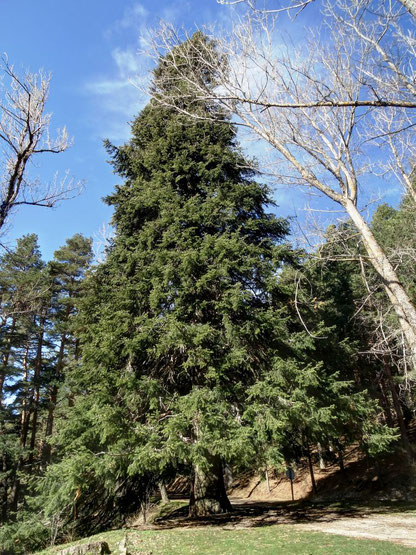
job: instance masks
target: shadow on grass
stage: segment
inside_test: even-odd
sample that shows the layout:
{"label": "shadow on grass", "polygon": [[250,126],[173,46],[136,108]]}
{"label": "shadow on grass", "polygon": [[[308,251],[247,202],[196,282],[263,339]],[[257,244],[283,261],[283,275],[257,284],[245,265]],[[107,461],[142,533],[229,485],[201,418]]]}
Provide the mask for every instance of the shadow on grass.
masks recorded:
{"label": "shadow on grass", "polygon": [[323,522],[332,522],[344,517],[359,518],[376,514],[389,514],[411,512],[416,512],[416,502],[374,503],[363,505],[344,503],[335,503],[329,504],[305,502],[266,502],[232,499],[233,511],[229,513],[191,519],[188,515],[188,507],[186,506],[176,509],[165,516],[155,520],[153,526],[145,526],[140,528],[171,529],[181,527],[220,527],[225,529],[242,528],[251,528],[281,524]]}
{"label": "shadow on grass", "polygon": [[[246,528],[296,523],[302,524],[319,522],[328,523],[344,517],[359,518],[374,515],[389,515],[403,513],[416,513],[416,500],[404,501],[409,494],[411,500],[416,489],[415,469],[409,462],[405,455],[399,453],[389,456],[378,462],[359,456],[352,450],[346,459],[345,471],[334,472],[332,467],[328,466],[328,474],[320,477],[318,485],[318,496],[311,495],[301,501],[262,501],[230,497],[234,512],[197,518],[189,518],[187,506],[174,509],[167,514],[158,518],[146,528],[169,529],[181,527],[203,527],[207,526],[229,528]],[[248,485],[250,474],[240,476],[239,487]],[[178,495],[183,498],[183,489]],[[275,486],[279,486],[281,479]]]}

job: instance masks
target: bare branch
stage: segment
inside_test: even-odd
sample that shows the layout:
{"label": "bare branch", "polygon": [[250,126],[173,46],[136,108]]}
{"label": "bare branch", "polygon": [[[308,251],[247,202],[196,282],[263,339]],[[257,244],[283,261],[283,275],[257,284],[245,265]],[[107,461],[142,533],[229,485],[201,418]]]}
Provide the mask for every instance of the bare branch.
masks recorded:
{"label": "bare branch", "polygon": [[[309,4],[315,0],[306,0],[299,2],[295,2],[289,3],[285,6],[277,8],[258,8],[256,0],[217,0],[218,4],[231,6],[239,4],[244,4],[248,6],[250,10],[264,14],[279,14],[283,12],[291,13],[292,11],[296,11],[295,17]],[[404,0],[409,2],[410,0]]]}
{"label": "bare branch", "polygon": [[[321,193],[341,206],[354,224],[371,263],[381,279],[392,306],[398,317],[416,366],[416,309],[386,252],[381,248],[364,216],[363,209],[371,190],[368,185],[389,173],[409,188],[409,161],[413,148],[408,153],[403,146],[412,144],[413,127],[416,123],[416,38],[403,18],[408,16],[400,5],[388,1],[362,0],[331,0],[325,7],[325,33],[311,32],[308,39],[296,47],[284,39],[273,14],[259,11],[253,2],[244,19],[239,20],[229,35],[211,34],[205,42],[197,44],[165,24],[153,37],[152,52],[155,61],[164,58],[167,70],[159,76],[151,91],[155,101],[193,119],[201,118],[201,112],[194,109],[196,105],[207,105],[203,118],[216,118],[220,113],[248,129],[274,150],[274,179],[277,183],[300,186]],[[206,67],[216,82],[200,80],[199,67]],[[397,162],[395,172],[384,162],[390,157]]]}
{"label": "bare branch", "polygon": [[58,181],[56,175],[52,185],[41,185],[38,180],[29,180],[28,175],[28,164],[39,154],[64,152],[70,144],[66,128],[61,130],[53,140],[50,136],[49,129],[51,115],[45,112],[51,76],[42,72],[34,73],[27,72],[21,77],[4,57],[0,69],[9,81],[9,85],[0,89],[0,144],[2,148],[0,155],[1,170],[0,175],[0,229],[3,227],[14,207],[24,205],[52,207],[62,199],[71,198],[80,192],[83,184],[66,176]]}

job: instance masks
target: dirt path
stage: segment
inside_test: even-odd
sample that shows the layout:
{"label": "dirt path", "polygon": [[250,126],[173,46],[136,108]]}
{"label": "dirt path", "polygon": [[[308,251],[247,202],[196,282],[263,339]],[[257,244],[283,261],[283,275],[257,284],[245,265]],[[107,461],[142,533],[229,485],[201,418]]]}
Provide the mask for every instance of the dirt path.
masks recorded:
{"label": "dirt path", "polygon": [[301,530],[310,530],[359,538],[376,539],[389,541],[416,548],[416,514],[414,510],[408,511],[395,508],[382,507],[371,509],[357,508],[336,510],[326,509],[322,507],[275,507],[269,506],[254,502],[248,504],[246,500],[236,499],[235,502],[240,511],[242,507],[249,505],[253,509],[263,507],[263,514],[252,515],[242,519],[237,525],[245,527],[258,526],[274,524],[290,524]]}
{"label": "dirt path", "polygon": [[183,506],[167,516],[157,520],[152,524],[138,526],[138,528],[145,529],[216,527],[229,530],[279,525],[289,525],[301,530],[308,530],[348,536],[356,538],[376,539],[393,542],[416,549],[416,504],[403,504],[393,503],[370,507],[356,506],[329,506],[298,502],[263,502],[246,499],[230,497],[234,509],[232,513],[209,516],[205,518],[193,519],[188,518],[188,511],[185,499]]}
{"label": "dirt path", "polygon": [[305,530],[310,530],[359,538],[375,539],[389,541],[411,547],[416,547],[416,517],[404,515],[367,515],[359,517],[342,517],[336,518],[330,522],[321,521],[305,524],[295,524],[294,527]]}

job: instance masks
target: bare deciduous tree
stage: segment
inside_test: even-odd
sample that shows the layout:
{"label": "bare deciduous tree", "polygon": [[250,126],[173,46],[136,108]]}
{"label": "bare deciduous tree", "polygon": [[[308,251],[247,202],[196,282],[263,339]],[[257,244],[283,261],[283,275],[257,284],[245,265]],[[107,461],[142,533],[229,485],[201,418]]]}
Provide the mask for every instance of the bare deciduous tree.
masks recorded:
{"label": "bare deciduous tree", "polygon": [[[294,0],[285,2],[276,6],[275,7],[276,2],[265,2],[263,6],[259,7],[257,0],[217,0],[217,3],[223,5],[235,5],[242,4],[247,5],[249,9],[255,12],[274,14],[285,12],[290,13],[295,12],[295,15],[304,9],[310,3],[314,2],[314,0],[302,0],[298,1]],[[416,0],[398,0],[412,16],[416,18]]]}
{"label": "bare deciduous tree", "polygon": [[[395,175],[409,188],[409,158],[415,150],[414,127],[416,123],[416,74],[414,69],[416,38],[406,25],[408,17],[400,4],[373,2],[369,0],[338,0],[326,5],[326,26],[321,33],[311,34],[309,41],[296,47],[284,40],[274,17],[261,12],[251,13],[236,25],[229,36],[214,35],[199,44],[189,41],[179,49],[174,48],[183,41],[177,32],[168,26],[162,27],[155,35],[152,50],[157,57],[169,53],[165,62],[173,69],[163,73],[164,83],[153,82],[152,94],[157,101],[193,118],[211,117],[209,109],[205,114],[189,109],[190,102],[219,104],[224,111],[233,114],[234,122],[245,127],[272,147],[275,155],[273,171],[276,182],[300,186],[322,194],[340,205],[357,228],[369,260],[379,275],[406,339],[413,366],[416,366],[416,310],[394,267],[376,239],[362,212],[371,195],[375,182],[381,184],[381,174],[385,173],[385,159],[392,155],[396,165]],[[216,87],[199,79],[201,63],[216,74]],[[184,79],[188,84],[187,90],[183,86]]]}
{"label": "bare deciduous tree", "polygon": [[49,89],[50,76],[42,72],[34,73],[26,72],[23,76],[19,75],[5,58],[0,68],[6,81],[0,89],[0,208],[0,230],[4,225],[14,207],[25,205],[51,207],[63,199],[70,198],[78,193],[82,184],[73,180],[67,175],[60,179],[56,175],[50,184],[46,185],[37,180],[28,177],[28,165],[40,153],[63,153],[69,146],[68,136],[65,128],[58,133],[55,139],[50,138],[49,129],[51,115],[45,112]]}
{"label": "bare deciduous tree", "polygon": [[269,7],[263,6],[259,8],[257,0],[217,0],[218,4],[231,6],[239,4],[244,4],[248,6],[253,12],[257,12],[273,14],[278,14],[285,12],[295,17],[310,3],[314,2],[314,0],[295,0],[284,2],[280,5],[273,7]]}

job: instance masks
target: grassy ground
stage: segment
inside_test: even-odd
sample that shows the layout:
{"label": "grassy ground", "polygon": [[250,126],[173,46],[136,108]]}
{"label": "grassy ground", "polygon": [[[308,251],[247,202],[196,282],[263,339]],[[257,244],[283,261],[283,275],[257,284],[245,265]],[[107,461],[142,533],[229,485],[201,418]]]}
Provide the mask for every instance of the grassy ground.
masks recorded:
{"label": "grassy ground", "polygon": [[409,553],[416,553],[416,550],[387,542],[367,540],[359,540],[345,537],[314,532],[294,530],[290,525],[273,525],[273,526],[250,529],[239,529],[235,530],[219,529],[215,527],[159,530],[119,530],[105,533],[64,546],[59,546],[42,552],[42,555],[51,555],[68,546],[95,540],[102,540],[107,541],[112,553],[117,554],[120,541],[127,535],[127,546],[130,554],[175,555],[205,554],[226,555],[252,555],[256,554],[273,555],[280,553],[285,554],[308,555],[345,555],[354,554],[365,555],[369,554],[390,555]]}

